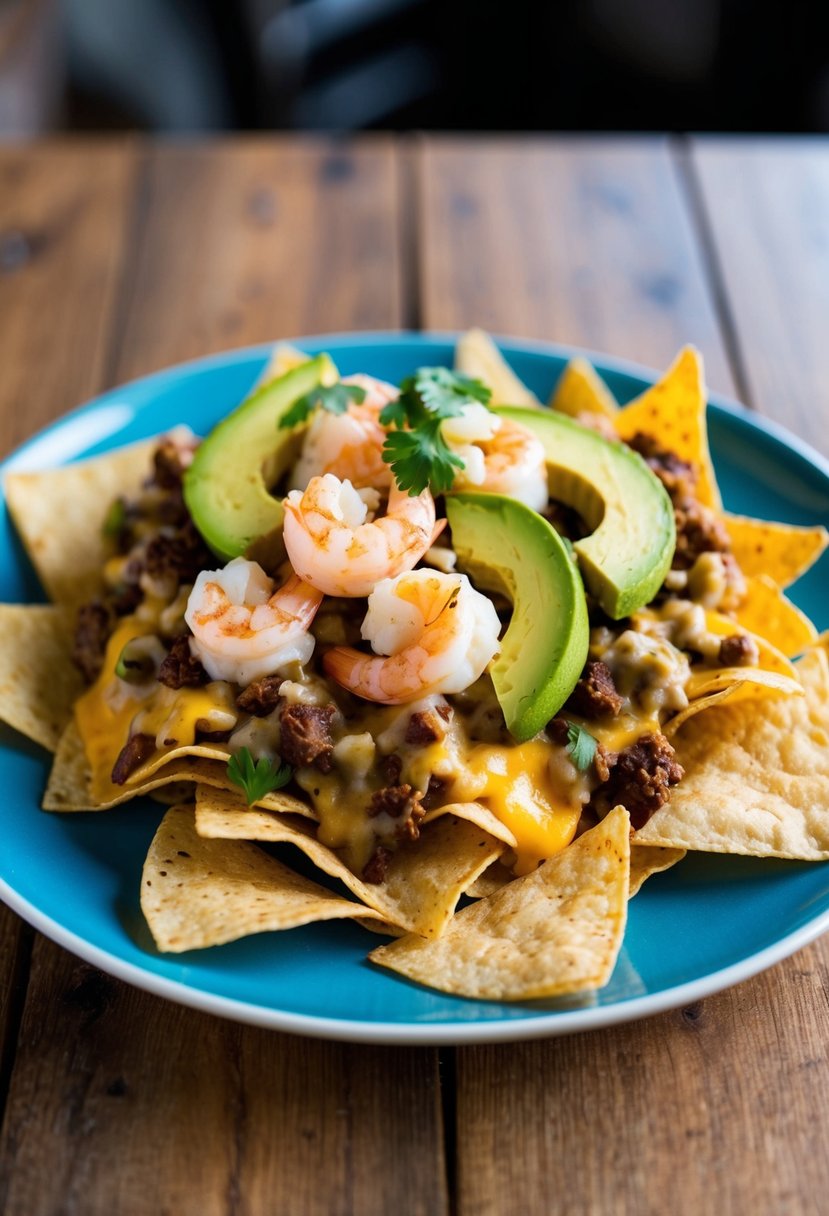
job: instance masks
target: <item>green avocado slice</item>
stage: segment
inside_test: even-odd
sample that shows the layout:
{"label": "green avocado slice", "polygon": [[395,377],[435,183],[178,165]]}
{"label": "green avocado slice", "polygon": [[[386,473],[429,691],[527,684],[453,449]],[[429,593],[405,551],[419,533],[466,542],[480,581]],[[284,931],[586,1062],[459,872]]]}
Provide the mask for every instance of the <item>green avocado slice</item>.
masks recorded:
{"label": "green avocado slice", "polygon": [[606,613],[613,619],[621,619],[650,602],[660,587],[672,563],[676,540],[673,506],[664,487],[639,454],[623,444],[612,442],[564,415],[547,410],[501,407],[496,412],[529,428],[539,439],[546,450],[550,495],[579,512],[592,534],[573,544],[586,585]]}
{"label": "green avocado slice", "polygon": [[560,536],[543,517],[515,499],[479,491],[447,494],[446,509],[459,566],[480,588],[505,594],[513,604],[513,615],[501,642],[501,652],[490,668],[495,690],[510,732],[520,742],[531,738],[557,713],[574,688],[588,655],[589,629],[585,595],[578,569]]}
{"label": "green avocado slice", "polygon": [[184,499],[196,526],[214,553],[227,560],[247,553],[255,542],[282,528],[283,506],[269,491],[296,459],[298,428],[279,430],[279,420],[294,402],[321,383],[333,383],[339,376],[330,358],[323,354],[298,366],[253,392],[244,402],[216,426],[199,447],[184,480]]}

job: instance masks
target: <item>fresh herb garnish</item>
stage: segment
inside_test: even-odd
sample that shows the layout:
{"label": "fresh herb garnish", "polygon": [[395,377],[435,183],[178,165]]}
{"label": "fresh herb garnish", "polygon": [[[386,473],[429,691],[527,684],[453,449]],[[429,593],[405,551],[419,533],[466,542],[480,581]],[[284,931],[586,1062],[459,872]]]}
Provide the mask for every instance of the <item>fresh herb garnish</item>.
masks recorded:
{"label": "fresh herb garnish", "polygon": [[391,467],[399,487],[414,497],[430,485],[434,493],[441,493],[451,488],[458,470],[465,467],[464,461],[448,446],[441,432],[441,423],[446,419],[458,416],[466,406],[475,403],[487,405],[491,396],[490,390],[480,381],[442,367],[424,367],[402,382],[399,398],[386,406],[380,413],[380,421],[385,426],[395,428],[387,435],[382,457]]}
{"label": "fresh herb garnish", "polygon": [[105,537],[117,537],[121,532],[126,522],[126,506],[123,498],[118,498],[112,502],[107,512],[102,525],[102,532]]}
{"label": "fresh herb garnish", "polygon": [[597,750],[598,742],[596,738],[580,725],[567,721],[567,750],[570,755],[575,766],[578,770],[583,772],[587,770],[593,762]]}
{"label": "fresh herb garnish", "polygon": [[359,404],[363,402],[366,396],[366,390],[356,385],[349,385],[339,382],[329,386],[319,385],[298,399],[282,417],[279,422],[279,429],[293,427],[306,421],[310,414],[319,408],[333,414],[341,414],[346,413],[351,402]]}
{"label": "fresh herb garnish", "polygon": [[276,765],[263,756],[255,763],[248,747],[244,747],[229,759],[227,769],[228,778],[243,790],[249,807],[271,791],[282,788],[291,780],[293,770],[290,765],[282,764]]}

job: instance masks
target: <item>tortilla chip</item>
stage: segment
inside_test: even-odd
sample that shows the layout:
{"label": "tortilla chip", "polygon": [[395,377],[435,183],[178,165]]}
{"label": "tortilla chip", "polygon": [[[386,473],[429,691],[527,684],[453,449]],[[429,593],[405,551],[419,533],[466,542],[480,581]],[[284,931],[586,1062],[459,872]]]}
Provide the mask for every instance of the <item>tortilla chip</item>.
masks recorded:
{"label": "tortilla chip", "polygon": [[803,689],[798,679],[777,673],[749,667],[735,667],[709,672],[699,672],[692,676],[685,688],[690,700],[689,705],[666,723],[662,731],[670,740],[688,720],[726,700],[733,704],[749,698],[755,699],[777,695],[795,697],[802,697]]}
{"label": "tortilla chip", "polygon": [[472,884],[468,887],[465,893],[469,897],[479,899],[488,897],[494,894],[516,878],[510,869],[499,860],[490,865],[486,871],[476,878]]}
{"label": "tortilla chip", "polygon": [[716,708],[693,719],[674,741],[678,760],[685,770],[685,777],[672,793],[671,800],[636,834],[635,842],[694,850],[810,860],[829,860],[829,664],[824,650],[813,647],[796,665],[806,696],[764,700],[750,699]]}
{"label": "tortilla chip", "polygon": [[829,534],[823,526],[806,527],[753,519],[748,517],[726,514],[723,518],[730,537],[734,556],[746,576],[767,576],[783,587],[790,585],[815,563],[829,543]]}
{"label": "tortilla chip", "polygon": [[755,575],[747,579],[747,592],[745,600],[736,613],[736,618],[740,625],[756,636],[764,639],[785,655],[792,658],[817,641],[817,630],[807,616],[785,596],[774,579],[767,575]]}
{"label": "tortilla chip", "polygon": [[643,432],[684,460],[695,464],[699,472],[697,498],[707,505],[720,508],[721,501],[708,446],[706,416],[706,391],[704,383],[702,359],[695,347],[685,346],[662,379],[617,412],[614,419],[620,439],[631,440],[637,432]]}
{"label": "tortilla chip", "polygon": [[260,388],[310,360],[311,356],[287,343],[279,343],[274,347],[269,360],[265,368],[254,386],[254,391]]}
{"label": "tortilla chip", "polygon": [[299,875],[247,842],[207,840],[196,834],[193,805],[176,806],[165,815],[152,842],[143,869],[141,884],[141,907],[159,951],[175,953],[214,946],[264,931],[284,930],[316,922],[347,917],[368,919],[374,914],[361,905],[343,899]]}
{"label": "tortilla chip", "polygon": [[586,359],[578,357],[569,361],[561,375],[549,402],[549,407],[573,417],[583,413],[600,414],[612,419],[616,416],[619,407],[611,392],[594,368]]}
{"label": "tortilla chip", "polygon": [[427,937],[439,936],[449,920],[461,894],[502,852],[504,846],[473,824],[447,815],[422,830],[419,840],[402,846],[393,854],[384,883],[368,884],[352,872],[333,850],[316,840],[316,827],[301,819],[258,810],[248,810],[232,795],[222,791],[197,788],[196,828],[205,837],[289,843],[301,849],[319,869],[342,882],[349,890],[391,924]]}
{"label": "tortilla chip", "polygon": [[371,951],[369,959],[427,986],[460,996],[492,1000],[520,1000],[558,996],[603,986],[610,978],[623,937],[627,910],[630,859],[629,818],[626,810],[618,806],[598,825],[531,874],[510,883],[495,894],[460,911],[439,940],[426,942],[412,934]]}
{"label": "tortilla chip", "polygon": [[0,609],[0,635],[4,643],[0,649],[0,719],[24,735],[54,752],[71,715],[73,702],[81,689],[81,678],[71,660],[73,614],[62,607],[50,605],[2,605]]}
{"label": "tortilla chip", "polygon": [[514,834],[491,810],[479,803],[474,802],[446,804],[428,811],[424,817],[423,823],[427,824],[445,815],[450,814],[474,824],[505,844],[512,848],[517,848],[518,842]]}
{"label": "tortilla chip", "polygon": [[455,361],[456,370],[480,380],[492,391],[491,405],[512,405],[540,407],[540,402],[513,372],[490,336],[481,329],[471,329],[461,336],[456,346]]}
{"label": "tortilla chip", "polygon": [[151,456],[157,441],[148,440],[122,448],[90,460],[40,472],[9,473],[5,482],[8,507],[27,552],[49,597],[59,603],[77,605],[88,600],[100,590],[106,554],[102,524],[111,503],[120,496],[136,496],[149,471]]}
{"label": "tortilla chip", "polygon": [[684,858],[687,850],[674,848],[665,848],[640,844],[634,841],[631,847],[629,899],[637,894],[644,882],[654,874],[666,871]]}

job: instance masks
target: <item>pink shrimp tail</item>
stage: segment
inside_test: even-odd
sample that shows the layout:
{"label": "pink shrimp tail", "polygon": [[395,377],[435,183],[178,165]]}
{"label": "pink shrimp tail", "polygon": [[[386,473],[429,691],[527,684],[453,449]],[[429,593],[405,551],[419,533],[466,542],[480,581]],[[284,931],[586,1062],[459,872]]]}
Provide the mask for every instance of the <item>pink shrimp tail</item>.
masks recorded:
{"label": "pink shrimp tail", "polygon": [[326,653],[323,659],[323,666],[326,673],[341,686],[364,699],[381,704],[400,704],[411,699],[407,689],[397,695],[386,692],[372,676],[378,663],[383,661],[349,647],[334,647]]}
{"label": "pink shrimp tail", "polygon": [[270,602],[296,621],[304,630],[309,628],[324,598],[322,593],[294,573],[275,594]]}

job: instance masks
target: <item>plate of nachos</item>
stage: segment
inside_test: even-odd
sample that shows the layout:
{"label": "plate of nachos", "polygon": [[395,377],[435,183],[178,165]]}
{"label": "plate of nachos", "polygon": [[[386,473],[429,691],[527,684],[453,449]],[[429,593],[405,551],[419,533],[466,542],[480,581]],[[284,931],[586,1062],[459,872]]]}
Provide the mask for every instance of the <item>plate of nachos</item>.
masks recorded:
{"label": "plate of nachos", "polygon": [[5,845],[0,856],[0,895],[35,926],[91,962],[141,987],[210,1011],[285,1030],[378,1042],[467,1042],[554,1034],[631,1019],[697,998],[766,967],[829,927],[829,716],[825,594],[829,477],[823,461],[787,434],[706,393],[701,356],[688,346],[662,375],[582,352],[503,340],[475,331],[459,336],[344,334],[216,356],[122,386],[52,426],[6,462],[1,661]]}

